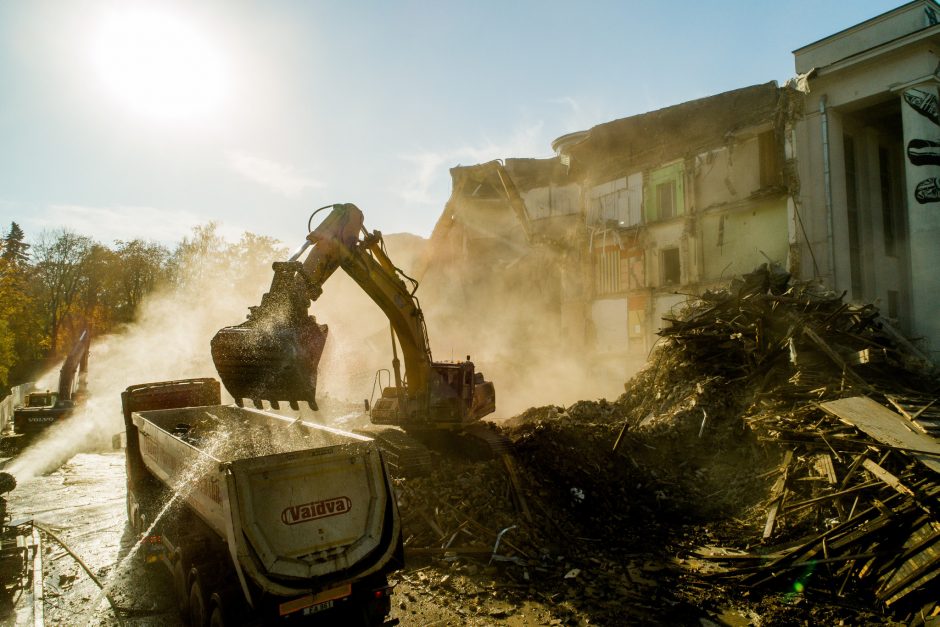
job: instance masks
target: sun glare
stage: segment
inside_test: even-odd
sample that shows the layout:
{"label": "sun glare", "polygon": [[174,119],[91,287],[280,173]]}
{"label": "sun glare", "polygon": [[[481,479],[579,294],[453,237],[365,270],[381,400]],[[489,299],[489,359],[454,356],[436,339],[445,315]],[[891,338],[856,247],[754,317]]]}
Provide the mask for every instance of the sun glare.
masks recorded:
{"label": "sun glare", "polygon": [[126,7],[103,18],[94,34],[92,53],[94,65],[99,79],[110,94],[133,113],[155,120],[168,121],[189,121],[204,118],[219,111],[226,91],[224,60],[219,50],[202,31],[181,16],[154,8],[138,7]]}

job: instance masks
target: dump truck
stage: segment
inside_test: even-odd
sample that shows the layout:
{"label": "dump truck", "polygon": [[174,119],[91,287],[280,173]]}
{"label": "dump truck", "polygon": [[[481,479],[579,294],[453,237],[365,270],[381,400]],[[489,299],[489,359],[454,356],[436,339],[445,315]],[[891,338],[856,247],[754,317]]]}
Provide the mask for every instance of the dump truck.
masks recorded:
{"label": "dump truck", "polygon": [[219,383],[213,378],[145,383],[129,387],[121,394],[127,440],[127,513],[145,563],[162,564],[171,574],[181,613],[192,626],[314,624],[326,620],[340,624],[383,625],[398,622],[386,620],[391,608],[388,575],[403,564],[402,529],[392,487],[380,450],[371,438],[253,408],[221,404]]}

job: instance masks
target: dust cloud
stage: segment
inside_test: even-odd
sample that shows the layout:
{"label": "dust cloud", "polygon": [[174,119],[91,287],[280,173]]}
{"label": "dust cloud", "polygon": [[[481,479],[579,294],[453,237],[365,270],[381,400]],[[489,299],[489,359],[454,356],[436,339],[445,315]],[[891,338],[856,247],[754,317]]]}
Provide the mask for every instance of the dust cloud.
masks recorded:
{"label": "dust cloud", "polygon": [[[21,482],[56,468],[79,452],[110,447],[113,436],[124,431],[120,395],[129,385],[184,378],[217,376],[208,345],[218,329],[245,321],[249,307],[259,304],[273,277],[270,262],[288,257],[282,249],[272,254],[248,254],[235,263],[224,255],[206,251],[188,260],[186,276],[176,286],[167,286],[145,298],[135,322],[112,334],[92,338],[88,368],[86,400],[68,417],[49,428],[11,461],[7,469]],[[390,367],[390,343],[387,319],[373,302],[340,270],[325,284],[323,296],[313,304],[309,312],[331,328],[319,369],[318,395],[321,412],[304,409],[299,413],[306,418],[343,427],[354,421],[363,422],[362,400],[370,396],[376,370]],[[388,236],[389,253],[411,266],[424,240],[416,236],[405,234]],[[41,377],[44,386],[57,389],[58,366]],[[223,389],[223,403],[233,402]],[[298,415],[287,408],[278,413]]]}
{"label": "dust cloud", "polygon": [[[182,378],[216,376],[209,349],[209,342],[218,329],[244,321],[249,306],[258,304],[271,281],[270,259],[255,259],[241,265],[238,277],[230,275],[231,266],[226,260],[207,256],[192,264],[198,271],[190,272],[178,286],[164,288],[150,295],[142,304],[136,321],[113,334],[92,338],[88,366],[86,399],[71,415],[52,426],[21,452],[6,468],[21,482],[54,469],[79,452],[111,446],[112,436],[124,431],[120,395],[128,385]],[[52,387],[57,387],[57,380],[53,378]]]}
{"label": "dust cloud", "polygon": [[[385,236],[390,258],[407,274],[423,280],[417,293],[427,320],[434,359],[459,361],[470,355],[481,372],[494,383],[497,393],[497,413],[489,418],[507,418],[533,405],[568,404],[582,398],[619,395],[626,377],[625,367],[605,368],[582,358],[586,351],[570,338],[583,336],[583,330],[564,325],[560,269],[570,262],[543,248],[516,246],[517,257],[508,264],[492,266],[482,261],[446,259],[424,239],[407,233]],[[217,377],[208,346],[218,329],[243,322],[250,306],[258,305],[272,278],[271,254],[234,264],[220,255],[206,253],[187,264],[192,269],[180,284],[154,292],[142,304],[136,321],[113,334],[92,339],[87,380],[87,400],[67,418],[51,427],[11,462],[8,470],[21,482],[58,467],[76,453],[110,445],[114,435],[124,431],[119,394],[129,385],[190,377]],[[318,377],[319,412],[302,409],[303,418],[347,428],[365,423],[362,399],[375,399],[389,380],[391,345],[388,319],[353,281],[339,269],[309,310],[329,331]],[[55,389],[57,368],[42,380]],[[223,403],[232,402],[223,389]],[[376,372],[385,369],[379,384]],[[281,414],[298,415],[286,408]],[[567,318],[584,321],[584,315]]]}
{"label": "dust cloud", "polygon": [[421,292],[435,359],[463,359],[470,355],[477,369],[493,382],[496,390],[497,408],[493,420],[511,417],[532,406],[552,404],[567,405],[582,399],[619,396],[629,375],[642,367],[642,361],[631,365],[622,355],[606,363],[593,356],[584,339],[590,332],[584,327],[588,314],[563,297],[571,290],[565,283],[574,280],[564,273],[578,267],[577,260],[546,246],[509,245],[502,248],[503,257],[475,258],[471,255],[451,257],[445,264],[433,262],[443,254],[434,248],[438,243],[432,241],[427,272],[423,275]]}
{"label": "dust cloud", "polygon": [[42,373],[37,379],[34,384],[33,391],[57,391],[58,389],[59,372],[64,362],[65,361],[60,361],[53,367]]}

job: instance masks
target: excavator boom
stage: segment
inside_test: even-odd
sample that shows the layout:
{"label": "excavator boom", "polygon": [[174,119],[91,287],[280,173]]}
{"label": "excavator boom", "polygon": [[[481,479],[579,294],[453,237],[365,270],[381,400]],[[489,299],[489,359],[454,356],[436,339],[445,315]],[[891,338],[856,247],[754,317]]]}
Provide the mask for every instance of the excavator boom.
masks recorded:
{"label": "excavator boom", "polygon": [[[327,329],[308,314],[309,304],[321,297],[323,284],[341,267],[389,318],[394,348],[396,338],[404,359],[406,378],[400,378],[397,357],[394,365],[396,374],[395,387],[386,388],[372,410],[373,422],[417,429],[452,428],[474,422],[496,408],[492,383],[484,380],[470,361],[455,363],[433,362],[421,309],[414,294],[418,284],[400,272],[386,254],[381,233],[364,230],[362,212],[353,204],[330,205],[331,212],[321,224],[307,235],[304,245],[286,262],[275,262],[273,281],[260,306],[252,307],[245,323],[221,329],[211,341],[212,357],[223,384],[240,405],[246,398],[258,405],[265,399],[275,407],[286,400],[295,409],[302,400],[316,408],[317,367],[326,341]],[[298,260],[309,249],[305,260]]]}

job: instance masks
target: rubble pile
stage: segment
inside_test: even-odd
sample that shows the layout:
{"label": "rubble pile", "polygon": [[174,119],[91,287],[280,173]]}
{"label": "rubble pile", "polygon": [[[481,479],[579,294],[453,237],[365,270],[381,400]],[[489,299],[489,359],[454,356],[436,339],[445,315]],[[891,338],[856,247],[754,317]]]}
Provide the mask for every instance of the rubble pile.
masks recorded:
{"label": "rubble pile", "polygon": [[570,407],[535,407],[499,427],[511,444],[506,455],[487,461],[439,461],[430,477],[399,480],[407,552],[435,557],[454,573],[499,573],[495,585],[590,611],[593,622],[622,623],[625,610],[659,621],[720,617],[734,597],[741,612],[758,612],[767,623],[805,620],[874,622],[889,614],[909,617],[933,614],[940,563],[937,473],[940,455],[932,435],[940,424],[940,384],[927,358],[883,320],[874,306],[854,306],[812,284],[791,282],[787,274],[764,267],[733,282],[727,290],[709,292],[673,317],[647,367],[627,384],[625,393],[616,401],[580,402]]}
{"label": "rubble pile", "polygon": [[481,601],[495,596],[512,602],[516,614],[527,598],[548,604],[564,624],[577,624],[587,616],[592,624],[615,624],[657,621],[670,616],[681,622],[698,615],[692,607],[675,601],[668,582],[677,574],[669,556],[649,553],[650,545],[665,546],[669,526],[660,522],[687,519],[681,499],[670,497],[648,471],[625,462],[612,448],[624,416],[614,403],[580,402],[569,408],[547,407],[532,409],[502,429],[512,452],[489,460],[438,458],[430,475],[397,480],[397,488],[405,535],[405,549],[410,563],[426,558],[442,570],[435,574],[421,572],[406,582],[430,595],[443,586],[475,613]]}
{"label": "rubble pile", "polygon": [[921,353],[881,319],[875,306],[851,306],[809,284],[789,285],[786,275],[763,269],[735,282],[728,291],[707,294],[662,332],[668,343],[659,351],[679,366],[675,370],[698,368],[706,378],[716,377],[743,408],[740,416],[757,439],[782,451],[760,525],[743,525],[733,545],[746,551],[727,551],[705,547],[697,555],[720,566],[721,574],[748,588],[787,587],[838,603],[876,601],[883,606],[920,610],[925,603],[936,611],[936,588],[940,567],[940,446],[935,438],[938,415],[933,406],[940,393],[935,370]]}

